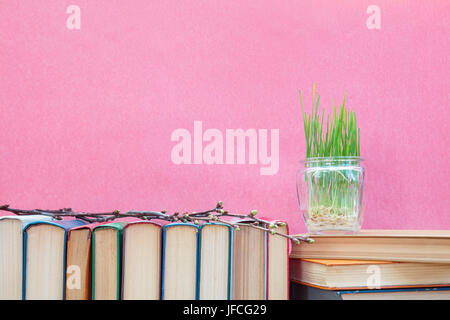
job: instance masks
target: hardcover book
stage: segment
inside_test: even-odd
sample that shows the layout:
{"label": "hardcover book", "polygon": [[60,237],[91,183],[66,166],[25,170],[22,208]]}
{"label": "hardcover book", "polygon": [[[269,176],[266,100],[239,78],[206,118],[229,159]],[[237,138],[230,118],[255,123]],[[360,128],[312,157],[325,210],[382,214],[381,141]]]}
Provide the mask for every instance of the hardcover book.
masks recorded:
{"label": "hardcover book", "polygon": [[67,257],[66,276],[67,280],[66,287],[66,300],[90,300],[92,292],[92,231],[94,227],[104,224],[105,223],[96,223],[88,224],[73,228],[69,230],[67,242]]}
{"label": "hardcover book", "polygon": [[199,300],[227,300],[231,299],[232,271],[233,243],[233,228],[228,225],[220,223],[205,223],[200,226],[199,231],[199,282],[198,286],[199,290]]}
{"label": "hardcover book", "polygon": [[63,300],[65,297],[66,273],[66,254],[67,234],[70,229],[77,226],[85,224],[85,221],[75,220],[53,220],[51,221],[38,221],[30,222],[24,229],[23,244],[24,242],[23,265],[23,298],[27,300]]}
{"label": "hardcover book", "polygon": [[303,259],[290,259],[290,276],[292,281],[324,289],[332,290],[337,289],[343,290],[362,289],[367,289],[375,284],[371,282],[371,277],[376,271],[379,275],[377,285],[382,288],[386,288],[444,286],[450,286],[450,265],[446,264],[398,262],[384,261],[350,260]]}
{"label": "hardcover book", "polygon": [[121,286],[122,251],[123,229],[127,222],[112,222],[94,227],[92,233],[92,300],[120,300],[121,296]]}
{"label": "hardcover book", "polygon": [[[262,300],[266,299],[275,300],[285,300],[289,299],[289,240],[279,235],[272,235],[266,231],[254,228],[250,226],[240,225],[240,230],[235,232],[234,241],[233,282],[233,299],[242,300]],[[281,233],[288,234],[288,225],[283,226],[278,226],[276,230]],[[250,221],[247,219],[231,219],[235,223],[244,223]],[[275,223],[280,221],[272,221]]]}
{"label": "hardcover book", "polygon": [[263,300],[267,298],[267,233],[263,230],[258,229],[245,225],[241,225],[239,231],[234,232],[234,244],[232,297],[236,300]]}
{"label": "hardcover book", "polygon": [[[267,284],[267,300],[285,300],[289,299],[289,239],[286,238],[279,235],[273,235],[269,234],[266,236],[267,240]],[[285,226],[278,226],[276,230],[280,232],[280,233],[289,234],[287,223]]]}
{"label": "hardcover book", "polygon": [[163,240],[162,271],[162,281],[161,298],[167,300],[193,300],[198,298],[198,289],[197,285],[198,281],[198,253],[199,227],[193,224],[187,223],[171,223],[162,227]]}
{"label": "hardcover book", "polygon": [[51,217],[38,215],[20,216],[14,215],[12,216],[4,216],[0,217],[0,300],[21,300],[23,296],[23,289],[24,285],[23,280],[23,261],[24,263],[23,250],[23,231],[31,222],[42,221],[52,221]]}
{"label": "hardcover book", "polygon": [[127,300],[159,300],[161,294],[160,290],[161,286],[161,268],[162,242],[161,225],[156,223],[150,222],[140,221],[127,224],[123,230],[123,261],[122,284],[122,299]]}
{"label": "hardcover book", "polygon": [[415,288],[376,289],[368,290],[326,290],[306,285],[297,284],[291,282],[291,299],[298,300],[450,300],[450,287],[437,287]]}
{"label": "hardcover book", "polygon": [[310,236],[316,241],[312,244],[293,244],[290,258],[329,259],[373,260],[390,261],[434,263],[450,263],[450,230],[362,230],[360,233],[352,235],[318,235]]}

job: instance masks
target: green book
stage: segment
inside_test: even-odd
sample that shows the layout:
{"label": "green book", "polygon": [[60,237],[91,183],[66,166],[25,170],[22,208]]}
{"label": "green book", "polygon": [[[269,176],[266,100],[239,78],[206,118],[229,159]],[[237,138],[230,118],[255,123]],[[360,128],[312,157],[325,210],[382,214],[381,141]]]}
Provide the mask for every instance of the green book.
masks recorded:
{"label": "green book", "polygon": [[122,253],[123,230],[127,222],[114,222],[97,226],[93,229],[92,236],[92,299],[97,300],[120,300],[121,296],[121,275],[122,263],[121,261]]}

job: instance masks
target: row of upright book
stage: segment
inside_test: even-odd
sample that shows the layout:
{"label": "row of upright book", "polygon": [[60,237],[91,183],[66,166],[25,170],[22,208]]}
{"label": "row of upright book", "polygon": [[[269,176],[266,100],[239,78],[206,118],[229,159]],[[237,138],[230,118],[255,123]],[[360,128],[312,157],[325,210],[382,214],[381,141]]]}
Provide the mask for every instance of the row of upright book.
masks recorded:
{"label": "row of upright book", "polygon": [[441,299],[450,300],[450,230],[364,230],[354,235],[320,235],[314,236],[315,243],[310,245],[293,245],[290,258],[291,298],[296,299],[330,299],[334,300],[385,299]]}
{"label": "row of upright book", "polygon": [[[177,299],[240,300],[288,299],[289,292],[288,257],[289,244],[286,238],[244,225],[237,232],[231,225],[218,222],[197,225],[188,223],[160,223],[127,218],[118,219],[113,222],[89,224],[80,220],[58,220],[43,216],[0,216],[0,299],[53,300],[90,300],[143,299],[153,300],[162,299],[173,300]],[[280,226],[280,231],[287,233],[287,226]]]}

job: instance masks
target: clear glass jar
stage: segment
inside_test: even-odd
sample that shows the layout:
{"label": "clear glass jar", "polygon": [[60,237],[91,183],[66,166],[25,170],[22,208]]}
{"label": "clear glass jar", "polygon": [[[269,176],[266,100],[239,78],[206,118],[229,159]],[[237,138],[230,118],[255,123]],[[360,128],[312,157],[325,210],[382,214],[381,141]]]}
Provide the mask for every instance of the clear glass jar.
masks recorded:
{"label": "clear glass jar", "polygon": [[323,158],[311,158],[301,161],[302,166],[297,173],[297,192],[301,213],[309,233],[314,234],[347,233],[357,233],[360,229],[362,223],[363,211],[363,188],[365,171],[361,164],[363,159],[359,157],[325,157]]}

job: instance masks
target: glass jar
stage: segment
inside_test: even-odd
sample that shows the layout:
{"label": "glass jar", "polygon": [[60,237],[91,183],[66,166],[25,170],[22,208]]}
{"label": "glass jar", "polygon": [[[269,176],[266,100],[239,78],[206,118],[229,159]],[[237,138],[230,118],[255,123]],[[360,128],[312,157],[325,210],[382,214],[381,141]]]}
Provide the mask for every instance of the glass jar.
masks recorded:
{"label": "glass jar", "polygon": [[363,188],[365,171],[361,164],[363,159],[359,157],[324,157],[322,158],[311,158],[301,161],[301,167],[297,173],[297,193],[301,212],[304,221],[310,234],[353,233],[357,233],[360,229],[362,223],[363,211]]}

